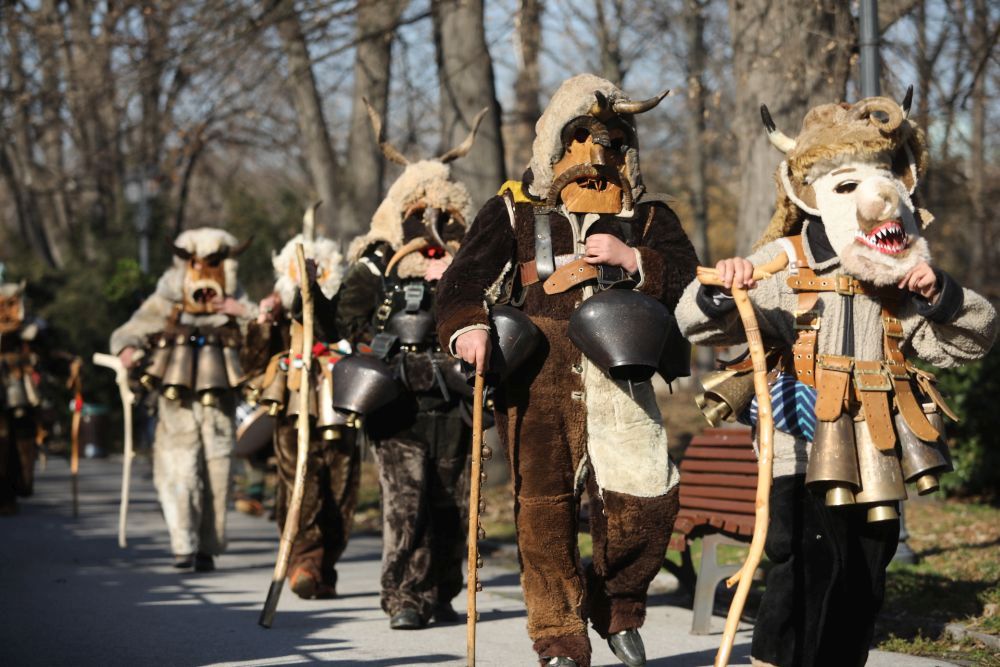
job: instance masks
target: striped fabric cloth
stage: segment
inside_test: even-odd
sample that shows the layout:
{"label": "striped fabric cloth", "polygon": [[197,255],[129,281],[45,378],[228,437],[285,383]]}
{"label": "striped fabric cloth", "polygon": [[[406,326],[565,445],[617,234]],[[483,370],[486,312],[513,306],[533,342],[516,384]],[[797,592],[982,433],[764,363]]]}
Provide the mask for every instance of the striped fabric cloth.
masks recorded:
{"label": "striped fabric cloth", "polygon": [[[812,441],[816,425],[815,405],[817,393],[815,389],[798,381],[792,375],[781,373],[770,387],[775,428],[796,437]],[[741,423],[755,427],[758,419],[756,397],[737,419]]]}

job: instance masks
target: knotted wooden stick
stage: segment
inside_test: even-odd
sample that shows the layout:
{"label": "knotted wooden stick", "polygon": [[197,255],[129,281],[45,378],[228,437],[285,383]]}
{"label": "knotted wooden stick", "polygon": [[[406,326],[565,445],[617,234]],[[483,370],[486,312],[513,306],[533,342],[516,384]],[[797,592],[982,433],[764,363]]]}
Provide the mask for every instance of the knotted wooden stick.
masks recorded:
{"label": "knotted wooden stick", "polygon": [[297,455],[294,482],[271,584],[258,623],[267,629],[271,627],[286,576],[292,547],[297,536],[304,491],[310,436],[309,409],[312,352],[314,331],[314,305],[307,272],[304,248],[300,242],[296,247],[302,305],[302,325],[303,329],[301,355],[302,359],[301,378],[299,389],[299,408],[297,426]]}
{"label": "knotted wooden stick", "polygon": [[[716,656],[715,667],[727,667],[736,633],[754,575],[762,557],[769,524],[769,499],[772,483],[773,447],[774,424],[767,375],[766,353],[762,340],[756,315],[746,289],[733,287],[732,293],[745,330],[753,368],[754,389],[758,405],[758,443],[759,447],[758,470],[758,480],[755,503],[755,523],[748,554],[741,568],[726,581],[727,587],[738,585],[727,616],[722,642]],[[753,270],[754,281],[763,280],[788,266],[788,256],[782,253],[770,262]],[[715,268],[698,267],[697,278],[703,285],[724,286]]]}
{"label": "knotted wooden stick", "polygon": [[483,440],[483,409],[485,382],[483,374],[477,373],[475,380],[473,412],[473,431],[469,510],[468,539],[468,553],[467,596],[468,602],[467,625],[467,662],[470,667],[475,667],[476,641],[476,625],[478,618],[476,602],[476,594],[479,586],[478,567],[479,558],[478,547],[479,525],[480,517],[479,513]]}

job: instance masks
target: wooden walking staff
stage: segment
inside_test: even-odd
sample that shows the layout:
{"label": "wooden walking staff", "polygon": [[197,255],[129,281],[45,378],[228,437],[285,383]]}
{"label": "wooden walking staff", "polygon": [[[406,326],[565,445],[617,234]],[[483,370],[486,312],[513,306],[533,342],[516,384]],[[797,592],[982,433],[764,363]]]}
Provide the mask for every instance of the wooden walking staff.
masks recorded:
{"label": "wooden walking staff", "polygon": [[74,518],[78,517],[79,511],[78,473],[79,469],[80,448],[79,437],[84,401],[83,400],[81,374],[82,361],[78,358],[74,358],[70,366],[70,375],[67,381],[67,388],[74,392],[70,437],[71,441],[70,461],[72,508],[72,514]]}
{"label": "wooden walking staff", "polygon": [[136,398],[129,385],[128,372],[117,356],[100,353],[95,353],[92,358],[94,364],[107,368],[115,372],[115,380],[118,387],[122,404],[124,425],[123,446],[123,461],[120,505],[119,510],[118,544],[122,548],[127,548],[127,520],[130,490],[131,469],[134,456],[133,429],[133,417],[132,408]]}
{"label": "wooden walking staff", "polygon": [[478,618],[476,603],[476,592],[481,589],[478,573],[480,562],[478,547],[480,511],[480,499],[483,450],[483,410],[485,383],[484,375],[477,372],[474,388],[472,457],[471,466],[468,535],[468,555],[467,594],[468,602],[467,625],[467,660],[469,667],[474,667],[476,648],[476,625]]}
{"label": "wooden walking staff", "polygon": [[[727,587],[738,585],[727,616],[722,642],[716,656],[715,667],[724,667],[728,664],[738,626],[753,578],[762,557],[769,524],[769,499],[772,483],[773,445],[774,427],[770,391],[767,380],[766,350],[763,345],[756,315],[746,289],[733,286],[732,294],[745,330],[750,354],[753,364],[753,377],[758,416],[758,481],[755,503],[755,523],[748,554],[741,568],[726,581]],[[788,256],[782,253],[770,262],[753,270],[754,281],[765,279],[787,267]],[[697,278],[703,285],[724,286],[715,268],[698,267]]]}
{"label": "wooden walking staff", "polygon": [[303,330],[301,355],[302,361],[297,428],[297,456],[293,489],[280,542],[278,554],[269,590],[258,622],[263,628],[271,627],[286,576],[292,548],[298,533],[301,508],[303,499],[310,436],[309,409],[312,352],[314,329],[314,305],[307,272],[304,246],[298,243],[296,248],[302,306],[302,322]]}

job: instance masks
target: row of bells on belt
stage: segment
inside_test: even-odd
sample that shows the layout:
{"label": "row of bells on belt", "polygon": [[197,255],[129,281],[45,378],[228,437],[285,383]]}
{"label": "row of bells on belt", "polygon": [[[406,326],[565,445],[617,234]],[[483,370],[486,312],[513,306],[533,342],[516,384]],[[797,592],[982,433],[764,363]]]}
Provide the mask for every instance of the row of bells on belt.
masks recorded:
{"label": "row of bells on belt", "polygon": [[[892,520],[898,518],[897,502],[907,498],[905,484],[912,484],[920,496],[931,493],[939,489],[939,476],[953,469],[947,446],[941,435],[934,443],[919,439],[900,413],[893,416],[898,439],[896,446],[882,450],[874,444],[866,422],[860,417],[853,417],[845,412],[836,421],[818,421],[806,473],[806,486],[825,495],[825,501],[828,506],[859,504],[868,505],[868,522]],[[943,421],[934,404],[928,403],[922,406],[928,420],[940,435],[944,433]]]}
{"label": "row of bells on belt", "polygon": [[[341,429],[345,427],[357,427],[357,417],[337,410],[333,406],[333,382],[330,368],[320,369],[317,380],[313,385],[308,398],[308,412],[324,440],[338,440],[341,436]],[[279,363],[277,371],[272,381],[260,393],[257,399],[258,403],[268,408],[268,413],[274,418],[283,412],[287,417],[298,417],[301,401],[299,390],[290,388],[288,380],[289,372],[288,360],[284,358]],[[332,362],[322,359],[316,363],[332,365]],[[301,359],[292,363],[301,363]]]}
{"label": "row of bells on belt", "polygon": [[203,405],[216,405],[220,394],[241,384],[244,374],[236,348],[224,346],[217,336],[210,334],[200,339],[184,332],[171,338],[160,337],[151,353],[151,359],[141,380],[142,384],[150,390],[161,385],[163,395],[170,400],[178,400],[182,394],[193,390]]}

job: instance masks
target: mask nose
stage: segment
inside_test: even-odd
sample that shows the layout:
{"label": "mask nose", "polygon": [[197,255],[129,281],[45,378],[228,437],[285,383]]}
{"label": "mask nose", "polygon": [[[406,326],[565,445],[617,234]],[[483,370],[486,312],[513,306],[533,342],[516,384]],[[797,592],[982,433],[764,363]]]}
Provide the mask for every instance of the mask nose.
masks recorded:
{"label": "mask nose", "polygon": [[898,213],[900,198],[897,188],[891,180],[881,176],[877,176],[866,179],[860,183],[855,193],[859,221],[866,232],[874,228],[881,222],[898,217]]}
{"label": "mask nose", "polygon": [[605,147],[596,143],[592,143],[590,151],[590,163],[595,166],[603,166],[606,164],[605,153]]}

